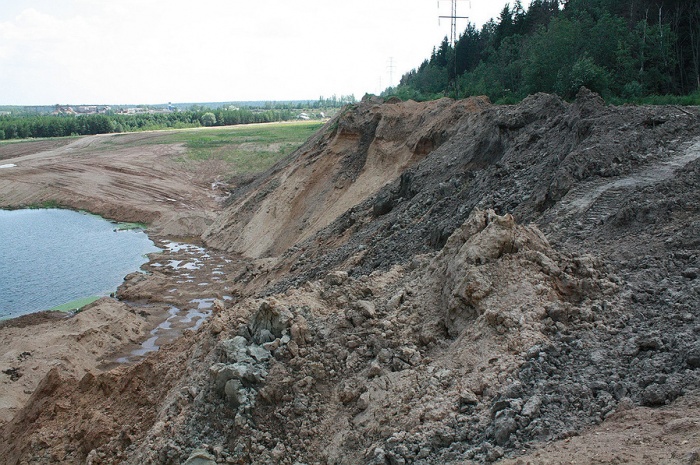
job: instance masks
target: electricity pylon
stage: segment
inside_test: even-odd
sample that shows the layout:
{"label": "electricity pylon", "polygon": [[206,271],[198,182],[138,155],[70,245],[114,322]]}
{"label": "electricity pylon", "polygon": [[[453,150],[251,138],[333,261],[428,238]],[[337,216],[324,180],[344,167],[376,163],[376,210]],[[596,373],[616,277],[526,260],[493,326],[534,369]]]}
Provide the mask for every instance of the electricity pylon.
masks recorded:
{"label": "electricity pylon", "polygon": [[[440,14],[439,19],[451,19],[451,29],[450,40],[455,57],[454,58],[454,81],[455,97],[459,99],[459,92],[457,80],[457,58],[456,54],[457,32],[457,19],[468,19],[468,16],[459,16],[457,13],[457,1],[469,1],[471,7],[471,0],[451,0],[451,15],[448,16]],[[440,1],[438,0],[438,9],[439,7]]]}

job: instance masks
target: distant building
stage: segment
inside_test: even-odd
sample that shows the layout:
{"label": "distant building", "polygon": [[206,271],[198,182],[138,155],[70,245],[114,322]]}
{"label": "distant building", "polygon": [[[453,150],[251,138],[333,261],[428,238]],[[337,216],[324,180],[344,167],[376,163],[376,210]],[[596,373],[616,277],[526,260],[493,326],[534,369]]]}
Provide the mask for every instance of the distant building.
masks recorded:
{"label": "distant building", "polygon": [[76,112],[72,107],[68,106],[57,105],[52,113],[54,115],[76,115]]}
{"label": "distant building", "polygon": [[103,114],[107,113],[111,111],[111,106],[82,105],[74,108],[70,106],[66,105],[56,105],[52,113],[54,115],[80,115]]}
{"label": "distant building", "polygon": [[121,114],[125,114],[129,115],[140,114],[149,113],[149,110],[145,108],[141,107],[130,107],[122,109],[119,113]]}
{"label": "distant building", "polygon": [[80,114],[96,114],[97,112],[97,106],[79,106],[76,108],[76,112]]}

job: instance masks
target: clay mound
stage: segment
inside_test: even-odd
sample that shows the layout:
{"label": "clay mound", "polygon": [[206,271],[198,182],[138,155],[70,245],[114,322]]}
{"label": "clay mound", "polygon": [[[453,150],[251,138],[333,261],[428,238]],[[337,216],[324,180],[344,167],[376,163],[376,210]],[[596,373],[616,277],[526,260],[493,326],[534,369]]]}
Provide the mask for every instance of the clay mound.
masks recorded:
{"label": "clay mound", "polygon": [[[475,210],[464,225],[454,232],[433,264],[433,287],[440,290],[439,304],[445,311],[445,327],[449,335],[456,337],[471,323],[479,317],[483,317],[492,324],[501,326],[505,329],[535,324],[546,317],[546,300],[557,294],[554,281],[563,274],[551,257],[558,258],[540,231],[534,226],[529,227],[516,225],[512,215],[498,216],[492,210],[486,211]],[[529,258],[537,271],[544,270],[532,279],[528,279],[524,258]],[[495,265],[508,262],[511,254],[519,254],[520,262],[511,261],[510,266]],[[524,303],[530,297],[534,297],[535,301]],[[522,340],[517,343],[523,346],[527,343]],[[539,290],[534,290],[535,284],[539,284]]]}
{"label": "clay mound", "polygon": [[[197,336],[194,351],[208,354],[196,370],[181,379],[181,386],[173,392],[185,393],[156,419],[153,427],[129,456],[131,462],[185,461],[201,447],[197,437],[208,428],[222,433],[225,446],[209,448],[214,459],[261,463],[282,462],[284,456],[299,462],[316,459],[339,464],[395,462],[445,463],[451,458],[449,444],[463,442],[474,448],[469,458],[489,459],[541,424],[540,409],[545,400],[524,398],[516,376],[529,357],[550,343],[550,336],[559,329],[597,319],[586,309],[600,297],[606,281],[602,274],[583,276],[571,271],[575,263],[554,251],[536,227],[517,225],[511,216],[498,216],[492,211],[476,211],[453,235],[440,255],[419,257],[411,270],[400,268],[355,279],[340,271],[329,273],[324,279],[266,300],[250,298],[220,313]],[[120,446],[114,441],[97,449],[96,455],[107,457],[117,455]],[[570,288],[598,289],[572,305]],[[197,398],[188,396],[192,386],[199,386]],[[169,436],[163,436],[163,425],[169,425]]]}
{"label": "clay mound", "polygon": [[479,113],[490,106],[486,98],[475,98],[457,102],[447,99],[426,103],[406,102],[378,105],[369,100],[345,111],[324,128],[325,132],[273,169],[251,188],[236,193],[232,203],[207,231],[203,237],[211,246],[253,258],[277,256],[326,227],[347,211],[374,194],[447,140],[459,129],[458,123],[465,114]]}
{"label": "clay mound", "polygon": [[[530,96],[518,105],[486,107],[482,112],[466,114],[456,122],[452,136],[420,161],[373,195],[341,215],[327,227],[283,254],[278,270],[283,281],[272,288],[273,293],[319,277],[329,269],[343,269],[358,276],[409,262],[414,255],[439,250],[475,207],[510,213],[521,223],[536,222],[554,244],[563,244],[573,251],[580,250],[582,241],[596,242],[595,248],[610,245],[610,253],[620,250],[609,239],[624,232],[632,242],[644,230],[637,225],[620,230],[626,218],[641,215],[640,208],[647,209],[646,217],[660,225],[663,217],[678,227],[668,215],[665,205],[679,212],[692,210],[697,191],[678,185],[677,176],[688,178],[680,184],[692,183],[693,169],[697,162],[700,119],[691,111],[669,107],[617,107],[604,105],[598,96],[583,90],[576,102],[568,103],[553,95],[539,94]],[[674,187],[658,189],[664,183],[677,183]],[[643,188],[650,193],[642,197],[639,191]]]}

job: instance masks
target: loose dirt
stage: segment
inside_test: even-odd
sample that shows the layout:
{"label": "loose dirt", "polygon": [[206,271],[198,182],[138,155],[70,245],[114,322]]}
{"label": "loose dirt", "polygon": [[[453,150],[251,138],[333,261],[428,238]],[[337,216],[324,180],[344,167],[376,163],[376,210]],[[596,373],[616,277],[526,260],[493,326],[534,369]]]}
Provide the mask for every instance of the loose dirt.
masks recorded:
{"label": "loose dirt", "polygon": [[[54,362],[59,356],[46,352],[31,379],[26,373],[32,350],[19,347],[4,361],[4,386],[27,382],[5,411],[0,453],[10,463],[312,463],[316,464],[619,463],[699,463],[700,271],[700,120],[698,108],[610,106],[584,88],[573,103],[539,93],[514,106],[493,106],[484,98],[416,103],[369,99],[340,113],[297,151],[262,174],[231,180],[224,208],[215,205],[210,184],[180,185],[167,172],[180,148],[121,148],[126,158],[106,156],[104,138],[83,139],[43,154],[6,159],[19,166],[0,171],[0,192],[11,192],[4,178],[9,171],[17,185],[33,179],[51,179],[51,191],[69,198],[75,192],[106,210],[133,201],[144,218],[153,215],[156,230],[175,234],[189,221],[201,240],[152,259],[144,274],[129,275],[115,300],[100,301],[66,323],[112,308],[124,311],[123,328],[137,328],[139,339],[114,341],[122,326],[88,333],[103,341],[90,360]],[[44,318],[0,328],[8,346],[33,331],[61,336],[72,325]],[[159,340],[159,328],[177,323],[174,308],[207,314],[207,321],[178,337]],[[101,184],[82,191],[80,170],[123,181],[123,203]],[[152,175],[159,189],[144,188]],[[43,169],[68,170],[67,178]]]}

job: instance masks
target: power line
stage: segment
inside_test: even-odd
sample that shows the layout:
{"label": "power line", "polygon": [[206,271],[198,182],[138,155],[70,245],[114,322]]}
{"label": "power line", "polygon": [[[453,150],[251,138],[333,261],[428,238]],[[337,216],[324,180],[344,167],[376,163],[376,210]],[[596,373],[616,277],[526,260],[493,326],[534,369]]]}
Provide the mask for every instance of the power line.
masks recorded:
{"label": "power line", "polygon": [[[440,14],[439,19],[451,19],[451,29],[450,40],[454,55],[454,77],[455,97],[459,99],[459,93],[457,81],[457,59],[456,54],[457,32],[457,19],[469,19],[469,16],[459,16],[457,13],[457,2],[462,0],[451,0],[451,16],[441,15]],[[468,1],[471,9],[471,0],[463,0],[466,1]],[[438,0],[438,9],[441,2]]]}
{"label": "power line", "polygon": [[[451,15],[448,16],[444,15],[440,15],[439,19],[451,19],[451,30],[450,41],[454,48],[457,40],[457,19],[469,19],[469,16],[459,16],[457,13],[457,1],[468,1],[466,0],[451,0]],[[440,3],[438,0],[438,9]],[[471,6],[471,0],[470,3],[470,8]]]}
{"label": "power line", "polygon": [[389,63],[387,67],[389,70],[389,77],[390,75],[389,84],[389,88],[393,87],[393,72],[395,67],[394,63],[394,59],[395,58],[391,57],[389,59]]}

